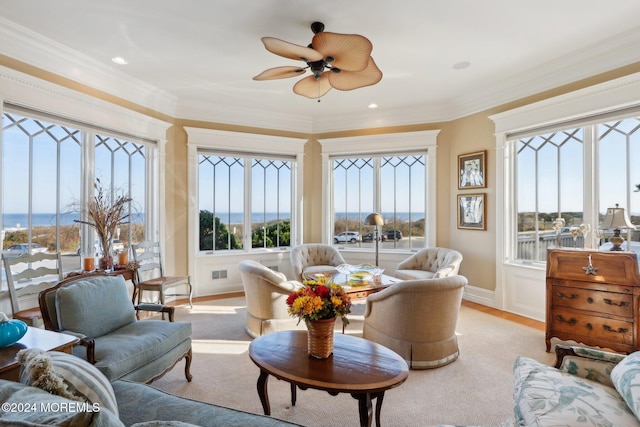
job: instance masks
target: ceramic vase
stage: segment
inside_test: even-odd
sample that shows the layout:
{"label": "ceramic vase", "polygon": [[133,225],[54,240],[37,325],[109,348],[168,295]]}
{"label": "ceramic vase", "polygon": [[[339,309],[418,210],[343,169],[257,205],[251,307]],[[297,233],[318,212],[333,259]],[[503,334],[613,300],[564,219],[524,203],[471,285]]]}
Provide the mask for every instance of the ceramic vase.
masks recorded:
{"label": "ceramic vase", "polygon": [[328,358],[332,354],[334,346],[334,330],[336,318],[320,320],[312,320],[307,322],[308,342],[308,352],[309,356],[320,359]]}

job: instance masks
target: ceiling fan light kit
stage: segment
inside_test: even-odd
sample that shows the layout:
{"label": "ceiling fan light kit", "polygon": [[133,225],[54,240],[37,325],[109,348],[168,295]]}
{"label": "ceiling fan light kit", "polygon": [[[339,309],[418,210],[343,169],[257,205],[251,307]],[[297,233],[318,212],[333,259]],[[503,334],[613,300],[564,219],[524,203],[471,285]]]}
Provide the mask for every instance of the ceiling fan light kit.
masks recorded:
{"label": "ceiling fan light kit", "polygon": [[320,98],[333,88],[344,91],[351,90],[376,84],[382,79],[382,73],[371,56],[372,44],[366,37],[355,34],[343,34],[324,32],[324,24],[315,21],[310,27],[314,34],[311,44],[307,47],[291,43],[272,37],[263,37],[262,41],[266,49],[275,54],[289,59],[300,60],[306,63],[306,67],[284,66],[267,69],[252,79],[261,81],[294,77],[304,74],[307,70],[312,71],[310,75],[298,81],[293,88],[294,93],[313,99]]}

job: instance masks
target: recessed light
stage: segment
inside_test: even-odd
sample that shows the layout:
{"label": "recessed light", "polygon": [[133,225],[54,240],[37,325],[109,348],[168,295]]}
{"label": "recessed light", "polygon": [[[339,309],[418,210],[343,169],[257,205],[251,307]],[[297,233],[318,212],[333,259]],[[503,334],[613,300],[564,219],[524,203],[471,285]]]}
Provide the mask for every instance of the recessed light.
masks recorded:
{"label": "recessed light", "polygon": [[368,105],[369,110],[370,109],[374,109],[378,107],[378,105],[374,103],[372,103]]}
{"label": "recessed light", "polygon": [[127,60],[123,58],[118,56],[118,57],[111,58],[113,62],[120,65],[124,65],[128,64],[128,62]]}
{"label": "recessed light", "polygon": [[471,64],[469,61],[461,61],[453,65],[453,69],[458,70],[460,70],[468,68]]}

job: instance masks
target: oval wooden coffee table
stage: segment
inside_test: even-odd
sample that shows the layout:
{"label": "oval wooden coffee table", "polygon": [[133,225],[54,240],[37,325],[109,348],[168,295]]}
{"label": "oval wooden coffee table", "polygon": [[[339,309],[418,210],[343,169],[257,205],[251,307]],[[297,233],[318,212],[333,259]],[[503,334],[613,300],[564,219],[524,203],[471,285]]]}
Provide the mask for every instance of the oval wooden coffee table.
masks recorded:
{"label": "oval wooden coffee table", "polygon": [[270,375],[291,384],[291,395],[292,405],[296,404],[296,388],[304,389],[311,388],[326,391],[330,394],[349,393],[358,401],[360,425],[368,427],[372,426],[372,400],[376,398],[376,425],[380,427],[380,413],[385,391],[398,386],[404,382],[408,376],[408,364],[398,355],[384,346],[360,338],[342,334],[334,334],[334,353],[326,359],[316,359],[307,355],[307,331],[281,331],[258,337],[249,345],[249,357],[260,369],[257,387],[265,415],[271,415],[267,389],[267,380]]}

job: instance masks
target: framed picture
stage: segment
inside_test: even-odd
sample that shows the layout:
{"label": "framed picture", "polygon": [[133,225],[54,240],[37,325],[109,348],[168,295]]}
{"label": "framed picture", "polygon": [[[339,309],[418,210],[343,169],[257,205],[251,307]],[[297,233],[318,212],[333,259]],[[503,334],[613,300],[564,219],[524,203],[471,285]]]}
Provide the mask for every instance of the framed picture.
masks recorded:
{"label": "framed picture", "polygon": [[478,152],[460,155],[458,157],[458,188],[461,189],[486,188],[485,168],[486,150]]}
{"label": "framed picture", "polygon": [[457,212],[458,228],[463,229],[486,230],[485,218],[486,214],[485,193],[481,194],[460,194],[457,196],[458,206]]}

